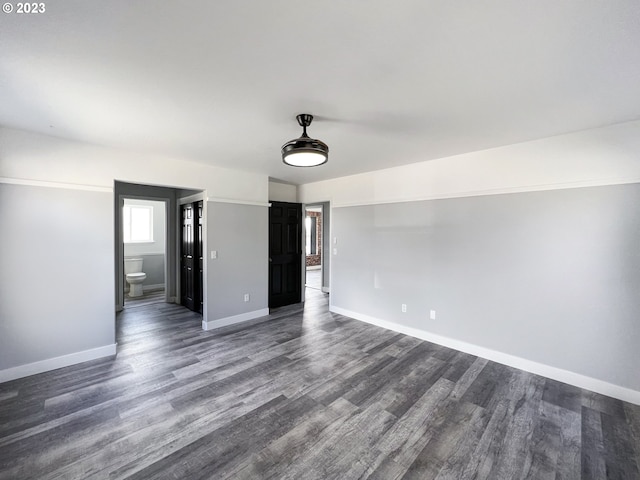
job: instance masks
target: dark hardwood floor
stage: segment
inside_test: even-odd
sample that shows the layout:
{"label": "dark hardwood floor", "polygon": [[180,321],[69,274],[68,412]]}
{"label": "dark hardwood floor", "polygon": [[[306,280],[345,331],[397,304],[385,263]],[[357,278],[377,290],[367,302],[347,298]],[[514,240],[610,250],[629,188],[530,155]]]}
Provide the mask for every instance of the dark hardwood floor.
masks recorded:
{"label": "dark hardwood floor", "polygon": [[164,479],[433,479],[577,479],[581,478],[640,479],[640,407],[639,407],[327,312],[327,296],[309,288],[305,310],[298,306],[281,308],[268,318],[214,332],[201,330],[201,316],[175,305],[156,304],[126,309],[118,318],[118,358],[95,361],[0,384],[0,478],[5,479]]}

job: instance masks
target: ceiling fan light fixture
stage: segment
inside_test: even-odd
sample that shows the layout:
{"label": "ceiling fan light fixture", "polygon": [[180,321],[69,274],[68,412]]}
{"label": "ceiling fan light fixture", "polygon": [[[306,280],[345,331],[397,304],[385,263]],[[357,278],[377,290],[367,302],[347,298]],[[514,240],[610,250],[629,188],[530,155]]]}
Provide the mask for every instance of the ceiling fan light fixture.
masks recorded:
{"label": "ceiling fan light fixture", "polygon": [[281,149],[283,162],[288,165],[296,167],[310,167],[322,165],[328,161],[328,156],[329,148],[325,143],[319,140],[310,138],[307,134],[306,129],[311,123],[313,116],[309,114],[301,114],[296,117],[299,123],[303,128],[303,133],[301,137],[290,141],[284,144]]}

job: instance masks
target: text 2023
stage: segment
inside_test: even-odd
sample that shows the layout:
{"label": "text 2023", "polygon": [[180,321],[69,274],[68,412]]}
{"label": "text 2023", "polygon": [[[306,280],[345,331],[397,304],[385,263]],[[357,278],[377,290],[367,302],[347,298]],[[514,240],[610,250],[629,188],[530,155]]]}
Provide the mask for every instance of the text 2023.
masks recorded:
{"label": "text 2023", "polygon": [[43,13],[46,11],[46,7],[45,3],[16,3],[16,14],[27,13]]}

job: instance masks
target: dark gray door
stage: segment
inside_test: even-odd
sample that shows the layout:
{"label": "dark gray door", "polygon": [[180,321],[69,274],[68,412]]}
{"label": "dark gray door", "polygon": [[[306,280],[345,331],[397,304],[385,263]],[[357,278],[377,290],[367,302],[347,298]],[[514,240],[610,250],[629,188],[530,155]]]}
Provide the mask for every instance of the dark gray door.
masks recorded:
{"label": "dark gray door", "polygon": [[202,275],[203,265],[202,232],[202,201],[183,205],[181,209],[181,219],[182,223],[181,238],[181,304],[190,309],[197,312],[202,313],[203,283],[203,279]]}
{"label": "dark gray door", "polygon": [[301,297],[302,219],[302,205],[297,203],[277,202],[271,202],[269,213],[269,307],[272,308],[301,302]]}

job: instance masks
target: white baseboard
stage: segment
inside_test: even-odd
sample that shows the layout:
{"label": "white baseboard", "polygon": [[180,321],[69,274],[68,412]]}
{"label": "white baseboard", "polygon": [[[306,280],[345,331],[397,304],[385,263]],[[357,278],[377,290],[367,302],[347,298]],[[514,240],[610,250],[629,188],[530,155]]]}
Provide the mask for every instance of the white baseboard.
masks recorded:
{"label": "white baseboard", "polygon": [[402,325],[355,312],[332,305],[330,305],[330,311],[342,315],[390,330],[486,359],[568,384],[635,404],[640,406],[640,391],[634,390],[580,374],[483,347],[447,337],[442,336],[418,329]]}
{"label": "white baseboard", "polygon": [[255,319],[261,317],[269,315],[269,309],[267,308],[254,311],[210,321],[202,320],[202,326],[203,330],[210,330],[227,326]]}
{"label": "white baseboard", "polygon": [[165,284],[157,284],[153,285],[143,285],[143,291],[146,292],[158,290],[164,290],[165,288]]}
{"label": "white baseboard", "polygon": [[80,363],[105,357],[116,355],[117,347],[117,343],[105,346],[61,356],[32,363],[18,366],[2,370],[0,370],[0,383],[37,374]]}

